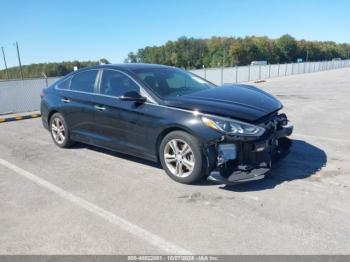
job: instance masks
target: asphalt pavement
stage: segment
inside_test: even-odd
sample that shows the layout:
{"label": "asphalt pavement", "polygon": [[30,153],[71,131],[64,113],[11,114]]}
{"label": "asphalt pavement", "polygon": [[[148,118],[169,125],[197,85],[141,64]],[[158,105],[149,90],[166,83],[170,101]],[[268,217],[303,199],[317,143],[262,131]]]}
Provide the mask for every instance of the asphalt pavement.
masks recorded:
{"label": "asphalt pavement", "polygon": [[171,180],[157,164],[133,157],[79,144],[70,149],[61,149],[54,145],[48,132],[42,127],[40,118],[0,123],[0,254],[202,254],[350,254],[350,163],[350,108],[350,68],[272,79],[257,85],[280,99],[285,106],[284,110],[295,125],[294,143],[290,155],[276,165],[268,178],[246,184],[231,186],[217,185],[204,182],[199,185],[182,185]]}

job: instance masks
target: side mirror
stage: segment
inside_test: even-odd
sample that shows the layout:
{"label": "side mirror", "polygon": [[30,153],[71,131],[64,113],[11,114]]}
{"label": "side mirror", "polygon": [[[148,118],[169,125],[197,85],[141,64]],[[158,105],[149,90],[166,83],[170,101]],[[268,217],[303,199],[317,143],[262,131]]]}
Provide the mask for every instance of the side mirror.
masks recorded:
{"label": "side mirror", "polygon": [[140,95],[138,92],[134,91],[129,91],[124,94],[124,95],[120,97],[120,100],[125,101],[133,101],[139,103],[145,103],[147,100],[147,98]]}

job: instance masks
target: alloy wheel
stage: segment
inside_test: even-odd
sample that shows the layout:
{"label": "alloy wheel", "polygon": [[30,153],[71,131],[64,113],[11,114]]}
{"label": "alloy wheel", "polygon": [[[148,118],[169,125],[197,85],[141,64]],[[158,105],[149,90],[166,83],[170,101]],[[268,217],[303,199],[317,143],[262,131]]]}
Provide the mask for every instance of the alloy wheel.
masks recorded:
{"label": "alloy wheel", "polygon": [[171,139],[166,145],[164,149],[164,160],[166,164],[168,169],[170,170],[173,175],[180,177],[185,177],[189,176],[192,172],[194,168],[195,164],[195,160],[193,152],[190,146],[184,141],[180,139]]}
{"label": "alloy wheel", "polygon": [[58,144],[60,144],[64,143],[66,134],[64,125],[61,120],[57,117],[53,119],[51,127],[51,131],[54,139]]}

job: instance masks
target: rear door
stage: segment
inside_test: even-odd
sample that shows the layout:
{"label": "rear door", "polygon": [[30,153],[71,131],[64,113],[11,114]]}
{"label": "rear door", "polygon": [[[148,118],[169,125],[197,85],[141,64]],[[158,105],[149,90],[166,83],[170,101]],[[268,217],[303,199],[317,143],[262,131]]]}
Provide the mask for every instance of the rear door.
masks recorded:
{"label": "rear door", "polygon": [[72,138],[82,142],[94,144],[96,135],[96,128],[94,120],[95,109],[94,106],[96,103],[96,90],[99,70],[95,69],[90,69],[75,74],[67,80],[70,84],[66,83],[67,88],[58,88],[61,103],[60,105],[61,111],[64,116],[70,130]]}

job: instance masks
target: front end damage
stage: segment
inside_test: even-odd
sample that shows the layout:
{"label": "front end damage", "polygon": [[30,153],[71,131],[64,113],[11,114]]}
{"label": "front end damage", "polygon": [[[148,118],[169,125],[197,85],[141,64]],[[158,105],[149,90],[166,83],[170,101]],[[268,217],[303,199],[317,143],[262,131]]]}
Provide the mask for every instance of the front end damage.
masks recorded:
{"label": "front end damage", "polygon": [[291,145],[291,140],[286,137],[293,133],[293,126],[289,123],[285,114],[275,114],[257,124],[258,125],[265,128],[265,133],[261,136],[257,138],[225,135],[214,141],[209,142],[205,148],[208,160],[210,172],[207,179],[214,182],[222,184],[233,184],[257,180],[264,178],[266,174],[271,168],[273,162],[288,153]]}

